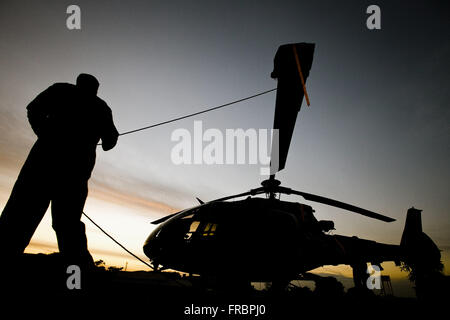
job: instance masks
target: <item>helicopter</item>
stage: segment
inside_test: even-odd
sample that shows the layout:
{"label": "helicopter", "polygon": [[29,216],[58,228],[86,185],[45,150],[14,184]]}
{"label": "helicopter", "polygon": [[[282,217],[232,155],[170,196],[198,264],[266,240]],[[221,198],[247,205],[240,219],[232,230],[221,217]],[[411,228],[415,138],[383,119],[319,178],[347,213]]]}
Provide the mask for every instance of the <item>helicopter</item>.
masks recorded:
{"label": "helicopter", "polygon": [[[282,44],[278,49],[274,59],[274,69],[270,76],[278,80],[273,128],[278,130],[278,145],[272,145],[270,178],[262,182],[260,187],[241,193],[206,202],[197,198],[199,205],[164,217],[152,222],[156,227],[144,243],[143,251],[157,270],[170,269],[202,276],[226,279],[241,279],[246,281],[277,282],[287,283],[320,266],[345,264],[352,266],[355,285],[361,287],[366,285],[368,263],[381,266],[381,262],[394,261],[398,266],[406,254],[416,252],[420,248],[435,260],[440,258],[439,250],[432,240],[422,232],[421,211],[414,208],[409,209],[402,238],[401,245],[387,244],[351,236],[329,234],[334,229],[334,222],[329,220],[317,220],[311,205],[280,200],[280,195],[296,195],[310,201],[328,205],[388,223],[395,221],[393,218],[337,200],[284,187],[275,177],[275,173],[284,169],[297,116],[304,98],[309,102],[305,86],[312,64],[315,44],[309,43]],[[256,196],[266,194],[265,198]]]}

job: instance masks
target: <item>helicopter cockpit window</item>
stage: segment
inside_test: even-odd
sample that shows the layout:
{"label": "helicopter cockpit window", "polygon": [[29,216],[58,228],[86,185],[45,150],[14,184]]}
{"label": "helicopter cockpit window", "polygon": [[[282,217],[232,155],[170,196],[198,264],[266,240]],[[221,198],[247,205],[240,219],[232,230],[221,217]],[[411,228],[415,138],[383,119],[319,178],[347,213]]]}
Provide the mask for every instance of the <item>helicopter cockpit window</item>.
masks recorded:
{"label": "helicopter cockpit window", "polygon": [[197,230],[200,224],[200,221],[193,221],[190,225],[189,230],[185,235],[185,240],[189,240],[192,236]]}
{"label": "helicopter cockpit window", "polygon": [[216,231],[217,225],[218,224],[212,223],[207,223],[203,231],[203,236],[214,236]]}

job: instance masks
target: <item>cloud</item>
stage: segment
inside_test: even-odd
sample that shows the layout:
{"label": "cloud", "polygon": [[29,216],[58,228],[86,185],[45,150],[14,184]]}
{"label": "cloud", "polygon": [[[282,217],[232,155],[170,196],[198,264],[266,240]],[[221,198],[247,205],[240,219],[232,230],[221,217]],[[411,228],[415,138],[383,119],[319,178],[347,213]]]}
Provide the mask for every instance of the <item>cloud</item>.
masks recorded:
{"label": "cloud", "polygon": [[145,211],[149,211],[158,213],[162,215],[173,213],[179,211],[180,209],[163,202],[154,201],[147,198],[141,197],[134,194],[133,191],[129,192],[126,192],[112,185],[103,183],[101,181],[94,179],[89,190],[89,196],[109,203],[127,207],[130,209],[135,209],[140,212]]}

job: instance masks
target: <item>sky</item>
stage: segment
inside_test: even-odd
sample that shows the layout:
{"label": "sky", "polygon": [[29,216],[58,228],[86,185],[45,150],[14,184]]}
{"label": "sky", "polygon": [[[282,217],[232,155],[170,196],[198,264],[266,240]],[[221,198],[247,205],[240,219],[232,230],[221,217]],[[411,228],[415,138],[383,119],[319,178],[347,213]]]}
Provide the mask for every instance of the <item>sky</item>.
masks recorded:
{"label": "sky", "polygon": [[[317,219],[335,220],[336,234],[352,235],[399,245],[407,210],[412,206],[423,210],[423,229],[442,250],[445,267],[449,268],[450,232],[450,171],[449,52],[448,1],[376,1],[381,10],[381,30],[369,30],[366,26],[368,1],[76,1],[81,10],[81,30],[69,30],[66,25],[68,1],[2,1],[0,6],[0,210],[4,207],[19,171],[36,137],[27,122],[25,106],[40,92],[55,82],[73,82],[80,72],[95,74],[101,84],[98,95],[111,106],[118,131],[122,132],[198,111],[276,87],[276,81],[270,78],[274,56],[279,45],[296,42],[316,43],[315,56],[306,86],[312,107],[303,106],[298,118],[286,166],[277,176],[284,186],[348,202],[397,219],[391,223],[385,223],[291,196],[283,196],[284,200],[305,202],[315,207]],[[238,165],[174,164],[170,156],[175,143],[170,136],[179,128],[193,132],[194,121],[202,121],[203,129],[271,129],[276,96],[273,92],[230,107],[120,138],[116,148],[108,152],[98,151],[85,212],[127,247],[143,258],[142,245],[154,227],[150,222],[165,215],[197,204],[195,196],[206,201],[257,187],[264,177],[259,174],[260,165]],[[86,220],[89,249],[96,259],[102,259],[110,264],[135,269],[146,269],[143,265],[123,252]],[[58,248],[48,212],[32,240],[27,252],[54,252]],[[349,275],[343,267],[335,272]],[[404,278],[393,266],[392,273]]]}

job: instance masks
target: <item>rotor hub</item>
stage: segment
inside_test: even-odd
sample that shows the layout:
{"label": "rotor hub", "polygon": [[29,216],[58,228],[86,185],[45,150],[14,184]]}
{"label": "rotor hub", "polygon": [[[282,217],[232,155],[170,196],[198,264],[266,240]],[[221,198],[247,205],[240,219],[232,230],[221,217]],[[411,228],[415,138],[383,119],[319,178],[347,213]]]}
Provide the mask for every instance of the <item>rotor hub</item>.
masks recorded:
{"label": "rotor hub", "polygon": [[281,185],[281,182],[280,181],[275,179],[273,175],[268,179],[263,181],[262,180],[261,184],[267,196],[272,199],[275,198],[275,193],[277,193],[280,185]]}

